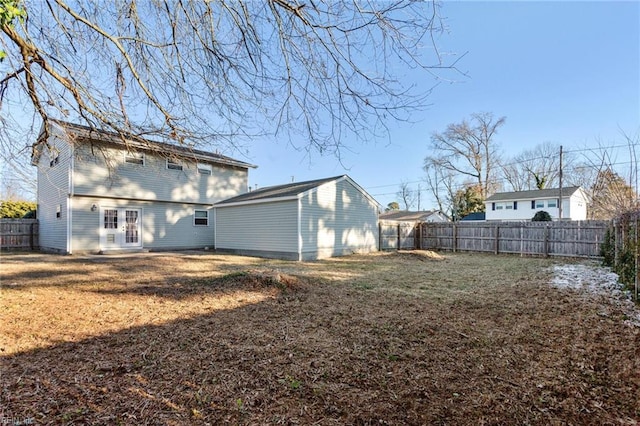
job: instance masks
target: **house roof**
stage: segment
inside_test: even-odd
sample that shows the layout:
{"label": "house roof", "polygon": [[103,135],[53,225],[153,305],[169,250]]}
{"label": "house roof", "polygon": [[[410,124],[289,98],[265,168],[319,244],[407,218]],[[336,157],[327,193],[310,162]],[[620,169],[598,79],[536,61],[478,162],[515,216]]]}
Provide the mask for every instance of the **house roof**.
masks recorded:
{"label": "house roof", "polygon": [[382,220],[405,221],[420,221],[425,220],[432,215],[439,213],[436,211],[389,211],[380,214],[378,218]]}
{"label": "house roof", "polygon": [[[51,119],[51,124],[56,126],[71,137],[82,140],[91,140],[103,142],[126,147],[128,149],[158,152],[167,155],[172,155],[215,163],[229,165],[244,168],[255,168],[258,166],[216,153],[195,149],[191,147],[171,144],[150,140],[135,136],[131,136],[124,139],[118,133],[101,130],[82,125]],[[34,149],[32,156],[32,164],[35,164],[41,154],[42,150]],[[39,137],[42,137],[43,131]]]}
{"label": "house roof", "polygon": [[332,177],[320,179],[267,187],[248,192],[219,202],[214,205],[217,207],[227,207],[232,205],[245,204],[250,204],[274,201],[280,201],[292,199],[296,199],[309,192],[329,182],[340,180],[348,180],[368,198],[377,205],[379,203],[374,199],[356,183],[346,175],[341,175]]}
{"label": "house roof", "polygon": [[484,212],[475,212],[467,215],[460,219],[460,221],[482,221],[486,220],[486,213]]}
{"label": "house roof", "polygon": [[[530,200],[550,198],[557,198],[560,196],[560,192],[559,188],[553,188],[551,189],[507,192],[497,193],[492,195],[484,201],[489,202],[517,200]],[[571,196],[582,189],[578,186],[576,187],[566,187],[562,189],[562,196]]]}

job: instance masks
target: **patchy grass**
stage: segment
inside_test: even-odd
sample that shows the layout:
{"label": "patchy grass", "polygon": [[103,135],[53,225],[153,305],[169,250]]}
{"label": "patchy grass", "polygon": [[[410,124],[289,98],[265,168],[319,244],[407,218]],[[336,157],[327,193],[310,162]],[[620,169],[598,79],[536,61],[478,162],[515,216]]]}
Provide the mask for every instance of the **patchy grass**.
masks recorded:
{"label": "patchy grass", "polygon": [[640,328],[628,326],[614,304],[607,305],[607,316],[600,315],[606,300],[550,286],[553,260],[471,254],[439,254],[428,252],[402,252],[343,257],[319,262],[299,263],[201,253],[86,258],[39,255],[3,255],[0,294],[0,419],[30,419],[43,424],[299,424],[636,424],[640,417]]}

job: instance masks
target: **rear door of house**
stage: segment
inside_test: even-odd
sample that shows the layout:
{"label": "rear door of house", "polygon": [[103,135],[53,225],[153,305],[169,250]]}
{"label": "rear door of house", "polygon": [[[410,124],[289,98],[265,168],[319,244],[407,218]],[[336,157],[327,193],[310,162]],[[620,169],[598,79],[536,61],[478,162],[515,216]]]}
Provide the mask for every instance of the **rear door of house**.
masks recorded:
{"label": "rear door of house", "polygon": [[101,207],[100,242],[101,249],[142,248],[142,210],[137,208],[129,208]]}

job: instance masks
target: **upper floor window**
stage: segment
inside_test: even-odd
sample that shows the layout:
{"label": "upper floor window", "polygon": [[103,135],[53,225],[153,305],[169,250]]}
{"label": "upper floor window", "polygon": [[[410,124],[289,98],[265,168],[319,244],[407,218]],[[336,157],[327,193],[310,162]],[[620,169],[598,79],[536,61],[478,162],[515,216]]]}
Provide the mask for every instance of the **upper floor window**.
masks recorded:
{"label": "upper floor window", "polygon": [[53,167],[59,163],[59,153],[57,149],[52,149],[49,151],[49,155],[50,161],[49,163],[50,167]]}
{"label": "upper floor window", "polygon": [[542,208],[544,208],[544,201],[542,200],[536,200],[535,204],[535,208],[537,209]]}
{"label": "upper floor window", "polygon": [[557,207],[557,200],[548,200],[547,203],[547,207],[549,208],[553,208]]}
{"label": "upper floor window", "polygon": [[128,163],[135,164],[144,165],[145,161],[145,158],[144,153],[138,152],[125,152],[124,155],[125,162]]}
{"label": "upper floor window", "polygon": [[167,169],[176,170],[183,170],[183,164],[180,162],[174,159],[167,159],[166,161],[166,165]]}
{"label": "upper floor window", "polygon": [[204,175],[212,175],[212,165],[208,164],[206,164],[198,163],[197,166],[198,173]]}

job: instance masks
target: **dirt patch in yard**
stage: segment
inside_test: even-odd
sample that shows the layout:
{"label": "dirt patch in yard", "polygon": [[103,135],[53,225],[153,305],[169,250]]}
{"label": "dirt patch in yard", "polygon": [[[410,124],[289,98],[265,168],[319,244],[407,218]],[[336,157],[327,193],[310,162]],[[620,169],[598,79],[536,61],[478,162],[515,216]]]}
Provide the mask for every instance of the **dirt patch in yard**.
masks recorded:
{"label": "dirt patch in yard", "polygon": [[553,287],[554,267],[566,263],[547,259],[421,252],[379,253],[300,263],[207,254],[144,256],[129,258],[89,258],[7,255],[2,257],[0,309],[0,418],[44,424],[460,424],[636,424],[640,419],[640,328],[632,325],[621,306],[600,295]]}

